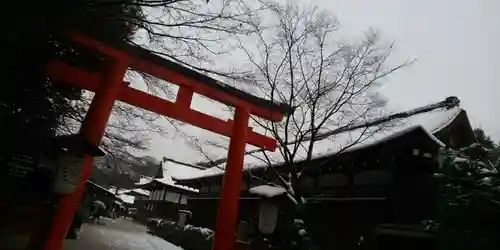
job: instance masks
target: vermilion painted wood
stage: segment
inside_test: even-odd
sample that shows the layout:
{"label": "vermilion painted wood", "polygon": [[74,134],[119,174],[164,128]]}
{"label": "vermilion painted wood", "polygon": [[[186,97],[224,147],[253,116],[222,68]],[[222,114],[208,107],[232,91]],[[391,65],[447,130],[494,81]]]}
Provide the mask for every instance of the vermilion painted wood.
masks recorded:
{"label": "vermilion painted wood", "polygon": [[86,36],[74,33],[70,35],[71,39],[83,45],[85,45],[98,51],[103,54],[115,57],[116,56],[127,58],[131,61],[131,67],[139,71],[147,73],[179,86],[187,86],[193,89],[193,91],[200,94],[231,106],[243,107],[249,110],[251,114],[264,118],[271,121],[282,121],[284,114],[256,106],[246,101],[219,90],[214,89],[202,83],[164,67],[155,64],[148,61],[139,59],[127,54],[124,52]]}
{"label": "vermilion painted wood", "polygon": [[[123,84],[123,77],[129,65],[127,59],[118,57],[114,59],[108,59],[105,70],[100,78],[99,86],[95,91],[95,95],[90,106],[80,131],[86,138],[91,143],[98,147],[104,134],[113,106]],[[63,195],[60,199],[53,219],[48,237],[44,245],[44,250],[57,250],[61,249],[64,238],[70,225],[79,202],[83,194],[85,184],[91,173],[93,158],[86,155],[79,182],[74,192],[69,195]]]}
{"label": "vermilion painted wood", "polygon": [[242,178],[242,167],[245,154],[239,153],[245,150],[247,132],[244,128],[248,127],[249,115],[248,110],[236,107],[233,131],[234,135],[231,139],[228,154],[228,160],[226,166],[221,193],[216,223],[213,247],[213,250],[232,250],[236,247],[235,234],[237,227],[238,213],[239,197]]}
{"label": "vermilion painted wood", "polygon": [[[127,86],[123,82],[117,99],[126,103],[154,112],[158,114],[167,116],[216,133],[229,137],[234,133],[232,129],[233,125],[232,120],[226,121],[211,116],[189,108],[193,94],[188,87],[180,87],[178,94],[178,98],[175,103],[152,95]],[[95,92],[99,87],[99,75],[95,73],[91,73],[79,68],[71,66],[59,61],[52,61],[48,63],[46,70],[47,75],[56,81],[72,85]],[[259,147],[269,150],[274,151],[277,146],[275,139],[263,135],[252,131],[252,128],[247,128],[248,132],[247,143]]]}
{"label": "vermilion painted wood", "polygon": [[178,91],[177,96],[175,103],[181,107],[183,107],[187,109],[188,111],[190,108],[190,107],[194,93],[192,89],[188,87],[180,87]]}
{"label": "vermilion painted wood", "polygon": [[[226,136],[232,137],[228,154],[228,163],[224,178],[219,208],[213,250],[232,250],[235,246],[235,237],[237,222],[239,193],[241,181],[245,146],[247,142],[271,150],[276,150],[276,140],[253,132],[248,126],[249,115],[253,114],[274,121],[279,121],[283,118],[284,114],[261,107],[227,93],[219,88],[210,87],[193,78],[170,69],[164,65],[162,67],[146,60],[142,60],[105,44],[84,36],[73,34],[70,38],[81,44],[98,51],[108,57],[107,68],[100,75],[91,73],[59,62],[51,62],[48,66],[48,74],[54,79],[96,92],[80,132],[94,145],[99,145],[105,130],[115,100],[120,100],[139,107],[189,123]],[[62,197],[59,202],[44,250],[60,250],[72,218],[83,193],[84,186],[90,174],[93,159],[87,155],[81,174],[81,178],[74,193]],[[129,87],[123,83],[123,78],[126,71],[130,66],[163,79],[172,83],[178,84],[181,88],[175,103],[159,98]],[[201,94],[218,101],[236,107],[235,121],[225,121],[190,109],[193,92]]]}

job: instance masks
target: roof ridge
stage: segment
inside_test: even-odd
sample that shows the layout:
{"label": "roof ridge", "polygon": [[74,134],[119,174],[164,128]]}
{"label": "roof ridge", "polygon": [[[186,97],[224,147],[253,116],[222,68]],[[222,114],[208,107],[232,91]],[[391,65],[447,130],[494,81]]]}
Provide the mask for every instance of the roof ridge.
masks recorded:
{"label": "roof ridge", "polygon": [[[404,119],[420,114],[435,111],[433,110],[444,109],[448,110],[459,107],[460,101],[456,96],[450,96],[439,102],[419,107],[405,111],[401,112],[397,112],[381,117],[368,121],[361,123],[342,126],[317,135],[314,139],[316,141],[322,140],[334,135],[355,130],[361,128],[371,127],[383,124],[391,121],[400,119]],[[227,161],[227,157],[223,157],[212,161],[206,162],[196,163],[195,165],[202,167],[206,167],[206,169],[217,166]],[[313,138],[307,137],[299,140],[292,141],[285,145],[286,146],[308,141]],[[263,149],[256,149],[245,152],[245,155],[250,155],[261,152],[266,151]],[[277,146],[282,148],[282,145]]]}
{"label": "roof ridge", "polygon": [[[370,137],[366,140],[357,143],[352,146],[347,146],[347,150],[341,148],[341,152],[358,150],[365,147],[369,147],[375,145],[382,140],[386,140],[398,134],[404,133],[418,128],[424,131],[438,144],[442,146],[444,144],[439,140],[433,134],[454,121],[464,111],[461,107],[444,108],[436,108],[428,112],[421,113],[411,116],[416,118],[411,119],[408,117],[399,119],[406,119],[404,124],[400,127],[392,129],[386,133],[378,133],[378,135],[374,137]],[[188,180],[220,175],[224,173],[223,167],[215,166],[200,172],[200,175],[186,176],[173,176],[174,181],[179,181]],[[260,164],[255,161],[252,163],[253,159],[245,159],[245,170],[250,170],[259,167],[259,164],[266,168],[267,164]],[[315,157],[324,157],[328,155],[341,153],[335,147],[326,149],[327,152],[318,153]],[[274,159],[273,164],[280,164],[282,161],[278,154],[277,158],[270,157]],[[342,138],[340,138],[341,142],[337,145],[342,145]],[[296,162],[302,160],[296,158]]]}
{"label": "roof ridge", "polygon": [[432,131],[428,131],[433,134],[438,132],[440,131],[449,125],[463,112],[465,112],[465,110],[459,107],[457,107],[455,108],[459,111],[452,117],[450,117],[450,119],[437,128],[436,128]]}

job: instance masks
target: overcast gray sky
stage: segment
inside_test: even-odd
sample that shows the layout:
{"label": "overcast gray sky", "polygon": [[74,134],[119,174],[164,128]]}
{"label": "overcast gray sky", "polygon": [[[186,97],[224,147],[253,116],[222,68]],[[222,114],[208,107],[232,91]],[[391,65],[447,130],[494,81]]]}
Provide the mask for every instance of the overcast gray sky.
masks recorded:
{"label": "overcast gray sky", "polygon": [[[498,142],[500,138],[500,17],[500,0],[426,0],[412,1],[390,0],[377,1],[367,0],[294,0],[294,3],[313,4],[333,12],[340,22],[341,34],[347,36],[357,36],[370,27],[377,29],[387,41],[395,41],[396,47],[391,62],[396,63],[411,59],[416,59],[415,63],[391,76],[380,91],[389,99],[388,111],[401,111],[443,100],[445,97],[454,95],[460,98],[462,107],[468,112],[470,120],[474,127],[481,127]],[[166,138],[154,137],[149,154],[159,158],[164,155],[186,162],[194,162],[205,159],[186,144],[186,139],[172,133]],[[202,137],[218,137],[209,132],[187,126],[185,132]],[[199,99],[193,101],[193,108],[198,109],[211,106]],[[226,155],[222,151],[216,153]]]}
{"label": "overcast gray sky", "polygon": [[385,39],[390,39],[396,41],[396,48],[393,59],[395,61],[414,58],[418,60],[414,64],[390,77],[381,92],[389,98],[389,108],[396,110],[408,109],[416,106],[441,100],[446,96],[455,95],[460,98],[462,107],[466,110],[473,125],[485,129],[497,142],[500,138],[500,0],[426,0],[412,1],[390,0],[377,1],[369,0],[297,0],[302,3],[308,2],[330,10],[335,13],[341,24],[341,30],[358,34],[370,26],[379,30]]}

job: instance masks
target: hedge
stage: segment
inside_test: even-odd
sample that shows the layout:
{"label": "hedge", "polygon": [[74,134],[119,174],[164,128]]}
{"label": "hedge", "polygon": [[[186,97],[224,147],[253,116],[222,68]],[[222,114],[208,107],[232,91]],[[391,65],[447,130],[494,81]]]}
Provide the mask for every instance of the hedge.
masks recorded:
{"label": "hedge", "polygon": [[156,219],[150,219],[147,224],[148,230],[151,234],[155,235],[164,239],[169,242],[182,248],[185,250],[211,250],[214,232],[209,229],[187,225],[183,227],[177,226],[175,222],[166,220]]}

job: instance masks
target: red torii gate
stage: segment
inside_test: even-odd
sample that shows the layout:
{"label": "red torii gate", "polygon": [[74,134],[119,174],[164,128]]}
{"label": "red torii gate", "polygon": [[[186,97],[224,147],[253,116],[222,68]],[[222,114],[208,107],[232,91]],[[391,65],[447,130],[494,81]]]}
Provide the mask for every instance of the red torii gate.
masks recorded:
{"label": "red torii gate", "polygon": [[[223,84],[214,79],[168,60],[137,46],[122,42],[105,43],[84,35],[74,33],[68,36],[74,42],[92,49],[106,57],[104,68],[101,72],[95,73],[58,61],[50,61],[47,66],[47,74],[53,81],[70,84],[96,93],[95,94],[80,131],[88,141],[96,146],[100,145],[115,100],[119,100],[127,103],[231,138],[229,148],[227,166],[224,178],[214,237],[213,250],[232,250],[235,246],[235,234],[237,223],[238,205],[245,145],[248,143],[272,151],[276,149],[276,140],[252,131],[248,124],[250,114],[277,122],[291,112],[291,108],[283,104],[277,104],[264,100]],[[82,170],[80,180],[74,193],[61,197],[55,213],[47,240],[44,244],[44,250],[60,250],[61,246],[83,192],[85,183],[91,172],[93,157],[86,156]],[[127,86],[122,80],[128,68],[147,73],[180,86],[175,103]],[[225,121],[191,109],[190,106],[194,92],[234,107],[236,111],[234,120]]]}

